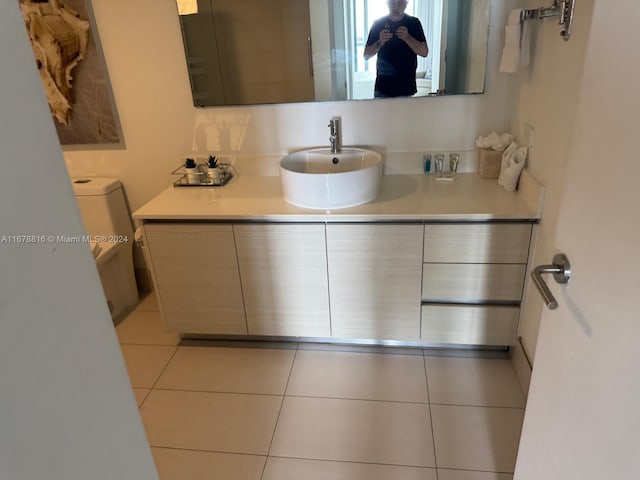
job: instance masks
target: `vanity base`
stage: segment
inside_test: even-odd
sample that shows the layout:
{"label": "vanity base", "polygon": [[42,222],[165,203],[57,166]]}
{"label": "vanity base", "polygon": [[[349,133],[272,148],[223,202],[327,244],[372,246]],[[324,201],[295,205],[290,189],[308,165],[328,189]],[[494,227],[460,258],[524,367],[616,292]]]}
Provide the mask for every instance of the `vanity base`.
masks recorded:
{"label": "vanity base", "polygon": [[407,341],[341,338],[307,337],[283,336],[239,335],[199,334],[180,334],[182,345],[210,344],[215,347],[215,343],[226,344],[232,343],[241,346],[249,347],[253,343],[271,344],[284,343],[294,344],[299,343],[305,345],[298,348],[302,349],[315,346],[319,348],[348,347],[402,348],[408,352],[412,350],[425,349],[444,352],[451,350],[459,354],[463,351],[476,352],[490,352],[507,355],[513,346],[505,345],[476,345]]}

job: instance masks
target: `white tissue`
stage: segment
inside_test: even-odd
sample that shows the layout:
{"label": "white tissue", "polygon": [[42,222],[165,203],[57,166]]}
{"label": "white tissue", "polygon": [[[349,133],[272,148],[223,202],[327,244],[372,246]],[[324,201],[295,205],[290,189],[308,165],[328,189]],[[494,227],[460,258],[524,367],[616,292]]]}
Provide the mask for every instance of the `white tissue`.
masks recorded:
{"label": "white tissue", "polygon": [[480,136],[476,139],[476,145],[480,148],[485,149],[489,149],[497,151],[504,151],[507,146],[513,142],[513,135],[509,134],[510,133],[499,134],[493,131],[486,137]]}
{"label": "white tissue", "polygon": [[503,50],[499,70],[500,72],[509,73],[516,73],[520,64],[521,48],[521,30],[522,22],[521,17],[522,9],[513,9],[508,15],[505,30],[505,37]]}
{"label": "white tissue", "polygon": [[524,166],[527,153],[527,147],[522,147],[518,148],[516,143],[512,142],[503,153],[500,175],[499,174],[498,183],[504,187],[507,191],[512,192],[516,190],[517,185],[520,174]]}

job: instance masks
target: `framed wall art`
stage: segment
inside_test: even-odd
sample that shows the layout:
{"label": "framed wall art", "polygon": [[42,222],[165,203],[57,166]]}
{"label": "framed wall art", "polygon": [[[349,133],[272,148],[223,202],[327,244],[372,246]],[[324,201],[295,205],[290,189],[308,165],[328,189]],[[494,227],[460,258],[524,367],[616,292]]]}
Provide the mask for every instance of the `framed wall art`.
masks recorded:
{"label": "framed wall art", "polygon": [[119,148],[125,145],[101,47],[92,8],[89,0],[18,0],[23,15],[40,75],[61,145],[82,148]]}

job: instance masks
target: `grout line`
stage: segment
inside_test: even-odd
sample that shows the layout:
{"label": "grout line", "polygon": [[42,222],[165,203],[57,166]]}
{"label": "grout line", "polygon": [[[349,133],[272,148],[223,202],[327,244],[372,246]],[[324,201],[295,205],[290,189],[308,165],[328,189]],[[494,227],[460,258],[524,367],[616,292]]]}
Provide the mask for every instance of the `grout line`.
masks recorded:
{"label": "grout line", "polygon": [[277,415],[271,439],[267,450],[266,457],[261,474],[260,479],[262,480],[266,467],[272,446],[280,417],[283,408],[287,390],[292,375],[296,360],[298,351],[299,344],[296,342],[296,348],[293,359],[291,363],[291,367],[282,395],[281,403],[280,408]]}
{"label": "grout line", "polygon": [[415,465],[411,464],[393,463],[373,462],[369,462],[353,460],[333,459],[319,458],[305,457],[301,457],[278,455],[270,455],[270,457],[282,459],[305,460],[320,462],[345,463],[349,464],[370,465],[388,466],[399,467],[406,467],[420,469],[427,469],[436,470],[436,467],[432,466]]}
{"label": "grout line", "polygon": [[335,396],[328,396],[308,395],[296,394],[294,395],[288,394],[287,397],[292,398],[311,398],[321,400],[339,400],[352,401],[369,402],[386,403],[399,404],[420,405],[424,405],[428,404],[428,401],[419,401],[397,400],[378,399],[366,398],[343,397]]}
{"label": "grout line", "polygon": [[435,402],[430,405],[447,406],[459,407],[476,408],[489,408],[498,409],[519,410],[523,410],[526,408],[524,407],[499,406],[493,405],[486,405],[466,404],[444,403],[439,402]]}
{"label": "grout line", "polygon": [[[157,383],[159,379],[163,374],[175,356],[178,350],[179,346],[175,346],[175,349],[173,353],[161,371],[156,378],[152,386],[151,386],[149,394],[150,394],[152,390],[154,390]],[[146,397],[145,400],[146,402]]]}
{"label": "grout line", "polygon": [[[273,393],[265,393],[247,392],[235,391],[213,390],[203,390],[183,388],[157,387],[152,388],[158,391],[182,392],[191,393],[216,394],[229,395],[237,395],[258,396],[281,397],[281,394]],[[141,387],[135,387],[138,388],[143,388]]]}
{"label": "grout line", "polygon": [[427,397],[429,412],[429,416],[430,424],[432,435],[433,453],[436,472],[436,480],[439,478],[437,467],[438,465],[437,461],[436,446],[435,432],[433,424],[433,419],[432,406],[430,398],[427,369],[426,364],[426,354],[423,357],[423,365],[425,377],[425,381],[427,389]]}
{"label": "grout line", "polygon": [[[151,391],[150,387],[149,389],[138,387],[133,387],[132,385],[132,389],[136,388],[137,389],[141,390],[142,389],[148,390],[144,397],[140,403],[138,407],[138,410],[140,410],[144,404],[146,400],[151,392]],[[134,395],[135,397],[135,393],[134,391]]]}
{"label": "grout line", "polygon": [[182,388],[160,387],[148,387],[132,386],[132,388],[161,391],[213,394],[258,396],[279,397],[285,396],[291,398],[306,398],[322,400],[337,400],[384,403],[418,405],[433,405],[455,407],[482,408],[507,409],[510,410],[524,410],[526,407],[520,407],[493,405],[468,404],[456,403],[430,402],[430,400],[424,401],[395,400],[331,396],[306,395],[298,394],[293,395],[289,394],[266,393],[239,391],[213,390],[205,390]]}
{"label": "grout line", "polygon": [[513,476],[514,472],[508,471],[485,470],[471,469],[458,468],[452,467],[438,467],[438,469],[444,470],[448,470],[464,472],[470,472],[489,473],[493,473],[509,475]]}
{"label": "grout line", "polygon": [[215,453],[233,455],[241,455],[246,456],[266,458],[266,455],[255,454],[242,452],[238,452],[225,450],[207,450],[194,448],[176,447],[165,446],[157,445],[152,445],[148,445],[153,448],[164,449],[169,450],[184,451],[206,453]]}

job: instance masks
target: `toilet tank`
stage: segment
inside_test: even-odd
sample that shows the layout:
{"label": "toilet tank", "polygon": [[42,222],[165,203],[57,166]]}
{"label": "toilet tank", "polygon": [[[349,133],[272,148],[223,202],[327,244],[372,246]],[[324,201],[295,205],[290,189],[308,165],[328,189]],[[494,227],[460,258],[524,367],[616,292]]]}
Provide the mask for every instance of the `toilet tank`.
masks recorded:
{"label": "toilet tank", "polygon": [[87,233],[93,237],[115,235],[127,237],[126,243],[133,241],[133,233],[131,221],[125,200],[121,182],[113,178],[72,178],[72,183],[75,195]]}

